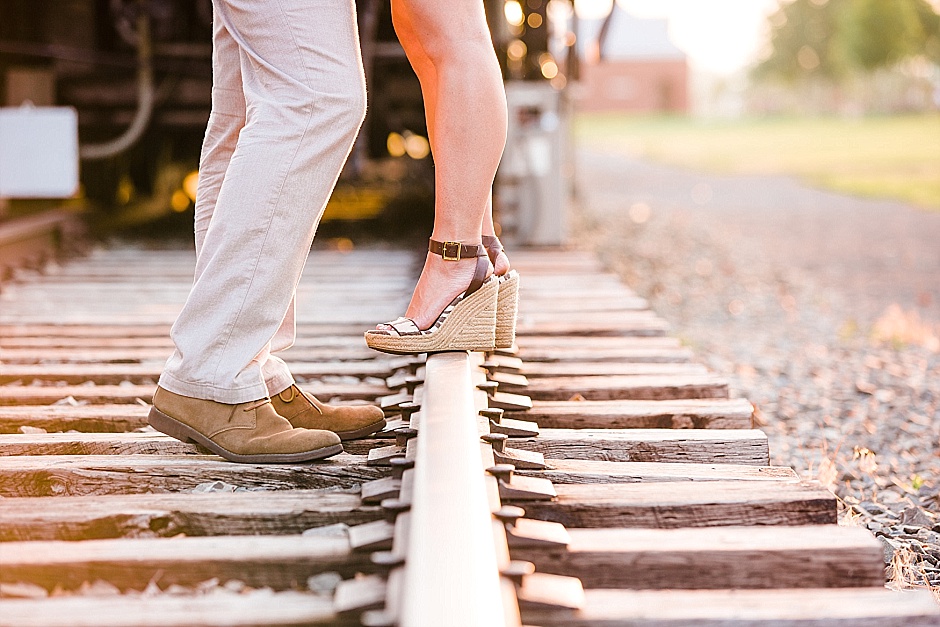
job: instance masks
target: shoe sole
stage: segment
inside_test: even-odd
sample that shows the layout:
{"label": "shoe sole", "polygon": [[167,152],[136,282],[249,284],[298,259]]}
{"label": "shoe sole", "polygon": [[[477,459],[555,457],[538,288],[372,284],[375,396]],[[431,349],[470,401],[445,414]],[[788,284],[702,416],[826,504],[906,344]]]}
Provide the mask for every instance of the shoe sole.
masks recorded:
{"label": "shoe sole", "polygon": [[335,431],[336,435],[343,441],[361,438],[375,433],[384,428],[387,424],[386,420],[383,419],[379,421],[356,430],[348,431]]}
{"label": "shoe sole", "polygon": [[496,321],[499,281],[494,279],[488,281],[475,292],[458,303],[439,328],[429,334],[400,336],[368,331],[364,334],[368,347],[381,352],[400,355],[456,351],[486,351],[495,349],[496,334]]}
{"label": "shoe sole", "polygon": [[343,446],[339,444],[303,452],[293,453],[244,455],[232,452],[222,447],[203,434],[189,426],[161,412],[155,407],[151,407],[148,417],[148,423],[155,429],[185,443],[193,443],[201,446],[229,461],[241,463],[292,463],[318,460],[330,457],[343,452]]}
{"label": "shoe sole", "polygon": [[495,336],[495,345],[497,349],[509,348],[513,346],[515,340],[519,298],[520,276],[515,270],[511,270],[500,279],[497,307],[497,318]]}

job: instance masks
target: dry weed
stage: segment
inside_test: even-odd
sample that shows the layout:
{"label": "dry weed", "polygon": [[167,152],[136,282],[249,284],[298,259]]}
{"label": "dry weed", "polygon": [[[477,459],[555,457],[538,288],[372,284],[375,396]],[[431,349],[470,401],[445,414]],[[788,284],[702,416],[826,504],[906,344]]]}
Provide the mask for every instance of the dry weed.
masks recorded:
{"label": "dry weed", "polygon": [[940,330],[929,324],[922,321],[917,311],[906,311],[897,304],[891,304],[875,323],[872,332],[872,337],[875,341],[897,345],[910,345],[921,346],[934,352],[940,352]]}

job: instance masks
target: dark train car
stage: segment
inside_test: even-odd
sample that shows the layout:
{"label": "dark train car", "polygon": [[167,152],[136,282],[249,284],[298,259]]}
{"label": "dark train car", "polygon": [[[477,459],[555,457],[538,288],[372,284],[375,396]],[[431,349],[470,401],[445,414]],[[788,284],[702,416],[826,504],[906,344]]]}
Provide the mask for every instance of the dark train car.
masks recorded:
{"label": "dark train car", "polygon": [[[16,107],[27,100],[38,106],[72,106],[78,111],[81,164],[82,195],[101,212],[126,223],[143,222],[174,211],[183,213],[191,208],[198,157],[210,105],[212,0],[0,0],[0,104]],[[391,213],[429,214],[433,180],[420,87],[395,36],[387,0],[358,0],[357,5],[369,93],[369,114],[325,218],[368,218]],[[487,0],[487,13],[507,79],[547,80],[542,70],[549,48],[547,0]]]}

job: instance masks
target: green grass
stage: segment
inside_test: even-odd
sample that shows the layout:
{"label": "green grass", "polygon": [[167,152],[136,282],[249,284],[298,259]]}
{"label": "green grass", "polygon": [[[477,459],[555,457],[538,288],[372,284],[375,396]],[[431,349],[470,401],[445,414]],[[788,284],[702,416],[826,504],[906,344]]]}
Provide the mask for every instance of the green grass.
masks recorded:
{"label": "green grass", "polygon": [[864,196],[893,198],[940,211],[940,114],[931,114],[854,119],[830,118],[777,118],[724,121],[704,121],[673,117],[632,116],[623,114],[578,114],[575,125],[577,139],[582,145],[648,158],[666,163],[717,173],[793,175],[813,185]]}

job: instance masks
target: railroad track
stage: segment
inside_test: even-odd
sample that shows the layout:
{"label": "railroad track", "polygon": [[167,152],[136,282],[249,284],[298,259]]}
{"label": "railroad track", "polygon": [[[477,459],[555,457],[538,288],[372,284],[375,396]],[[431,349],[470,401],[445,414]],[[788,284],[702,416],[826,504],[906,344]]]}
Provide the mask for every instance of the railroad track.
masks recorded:
{"label": "railroad track", "polygon": [[190,253],[121,247],[99,251],[42,275],[3,286],[0,303],[0,625],[333,625],[610,627],[616,625],[938,625],[940,610],[928,592],[899,593],[885,590],[881,544],[864,529],[838,526],[835,496],[784,467],[770,467],[767,437],[751,425],[752,408],[746,400],[729,398],[727,382],[700,367],[647,306],[585,252],[517,252],[512,260],[525,278],[517,349],[488,355],[457,353],[397,359],[367,351],[360,334],[370,323],[397,316],[406,304],[416,264],[410,255],[385,251],[314,252],[298,292],[299,338],[285,356],[303,385],[322,397],[381,403],[391,422],[380,437],[348,443],[346,453],[319,464],[233,465],[147,428],[145,415],[168,349],[168,329],[188,290],[193,262]]}

